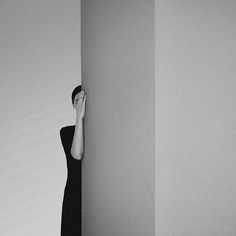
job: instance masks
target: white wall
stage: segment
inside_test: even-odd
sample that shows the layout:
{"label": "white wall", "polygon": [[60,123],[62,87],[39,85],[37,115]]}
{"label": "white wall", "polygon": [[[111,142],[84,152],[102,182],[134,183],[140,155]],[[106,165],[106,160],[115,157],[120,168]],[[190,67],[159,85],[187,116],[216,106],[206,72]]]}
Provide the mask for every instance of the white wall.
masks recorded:
{"label": "white wall", "polygon": [[236,83],[235,79],[236,71],[236,46],[235,42],[236,34],[236,2],[232,0],[223,1],[217,0],[213,1],[209,0],[204,1],[182,0],[178,1],[164,0],[156,0],[156,76],[157,136],[156,140],[157,162],[156,202],[157,206],[156,235],[163,236],[212,236],[223,236],[236,235],[236,161],[235,157],[236,149]]}
{"label": "white wall", "polygon": [[0,1],[0,79],[1,83],[0,90],[1,97],[0,106],[1,113],[0,122],[0,234],[5,236],[34,235],[46,235],[55,236],[60,234],[61,207],[63,194],[63,190],[66,178],[66,160],[60,141],[59,131],[62,126],[74,123],[75,119],[70,98],[71,91],[80,81],[80,2],[76,0],[20,0],[22,1],[13,0],[9,1]]}
{"label": "white wall", "polygon": [[154,236],[154,170],[155,166],[154,151],[154,16],[154,1],[150,0],[83,0],[82,5],[82,62],[83,86],[87,93],[87,103],[85,125],[85,156],[83,162],[83,236]]}

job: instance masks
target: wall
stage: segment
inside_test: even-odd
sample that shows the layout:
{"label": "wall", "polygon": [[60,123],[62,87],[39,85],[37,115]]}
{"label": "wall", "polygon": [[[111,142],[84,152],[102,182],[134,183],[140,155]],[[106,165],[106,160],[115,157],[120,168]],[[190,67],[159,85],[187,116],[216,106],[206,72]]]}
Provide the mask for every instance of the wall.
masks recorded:
{"label": "wall", "polygon": [[154,147],[154,10],[154,2],[150,0],[143,1],[139,0],[83,0],[82,5],[82,84],[87,93],[87,107],[85,123],[85,157],[83,161],[83,236],[125,236],[129,235],[142,236],[154,236],[154,230]]}
{"label": "wall", "polygon": [[80,2],[76,0],[20,0],[22,1],[13,0],[9,1],[0,1],[0,75],[1,81],[0,92],[1,96],[0,107],[1,111],[0,124],[0,235],[26,235],[46,235],[55,236],[60,234],[61,207],[64,187],[66,179],[66,161],[60,138],[59,132],[61,127],[75,122],[74,111],[71,104],[70,95],[74,86],[80,83]]}
{"label": "wall", "polygon": [[236,145],[236,84],[235,80],[236,70],[236,46],[235,42],[236,34],[236,2],[232,0],[227,1],[211,0],[203,1],[183,0],[179,1],[163,0],[156,0],[156,116],[157,126],[156,149],[157,153],[156,178],[156,212],[157,216],[156,225],[156,235],[165,236],[186,236],[190,235],[203,236],[227,236],[236,234],[236,190],[235,186],[236,176],[236,163],[235,159]]}

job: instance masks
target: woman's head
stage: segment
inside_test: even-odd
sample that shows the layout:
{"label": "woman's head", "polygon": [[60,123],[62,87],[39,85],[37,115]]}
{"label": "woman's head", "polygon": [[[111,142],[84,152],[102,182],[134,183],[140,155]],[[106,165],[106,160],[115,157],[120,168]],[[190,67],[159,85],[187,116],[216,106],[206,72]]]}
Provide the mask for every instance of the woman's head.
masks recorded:
{"label": "woman's head", "polygon": [[81,85],[80,85],[76,87],[75,87],[73,91],[72,92],[71,96],[72,102],[73,105],[74,103],[74,101],[77,94],[81,92]]}
{"label": "woman's head", "polygon": [[80,85],[75,88],[74,89],[72,92],[71,96],[72,102],[73,107],[75,108],[75,105],[78,103],[79,99],[83,99],[84,93],[85,92],[81,89],[81,85]]}

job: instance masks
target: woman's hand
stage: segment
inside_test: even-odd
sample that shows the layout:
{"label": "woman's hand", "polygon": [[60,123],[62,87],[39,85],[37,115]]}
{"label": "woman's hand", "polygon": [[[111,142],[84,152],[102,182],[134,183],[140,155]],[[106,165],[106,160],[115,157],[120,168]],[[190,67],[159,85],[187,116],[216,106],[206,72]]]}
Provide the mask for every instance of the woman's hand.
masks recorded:
{"label": "woman's hand", "polygon": [[86,97],[86,95],[84,91],[82,90],[79,94],[77,98],[75,100],[76,117],[76,120],[82,120],[84,118],[85,114]]}

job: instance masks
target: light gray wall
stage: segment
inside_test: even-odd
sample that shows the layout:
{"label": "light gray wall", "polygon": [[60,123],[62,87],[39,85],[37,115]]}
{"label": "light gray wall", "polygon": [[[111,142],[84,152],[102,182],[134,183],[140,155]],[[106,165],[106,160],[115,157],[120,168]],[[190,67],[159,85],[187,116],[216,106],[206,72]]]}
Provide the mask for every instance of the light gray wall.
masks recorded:
{"label": "light gray wall", "polygon": [[59,133],[61,127],[75,122],[75,114],[71,104],[70,95],[73,88],[80,83],[80,5],[78,0],[17,0],[5,1],[1,0],[0,6],[0,107],[0,235],[7,236],[32,236],[41,235],[56,236],[60,235],[60,229],[63,191],[66,179],[66,160]]}
{"label": "light gray wall", "polygon": [[82,83],[87,93],[87,107],[85,123],[85,157],[83,163],[83,236],[154,236],[154,230],[154,120],[154,0],[148,0],[83,0],[82,8]]}
{"label": "light gray wall", "polygon": [[157,159],[157,201],[157,213],[156,230],[158,236],[223,236],[232,236],[236,235],[236,113],[236,46],[235,42],[236,34],[236,2],[232,0],[225,1],[215,0],[198,1],[188,0],[173,1],[169,0],[156,0],[156,73],[157,137],[156,141]]}

